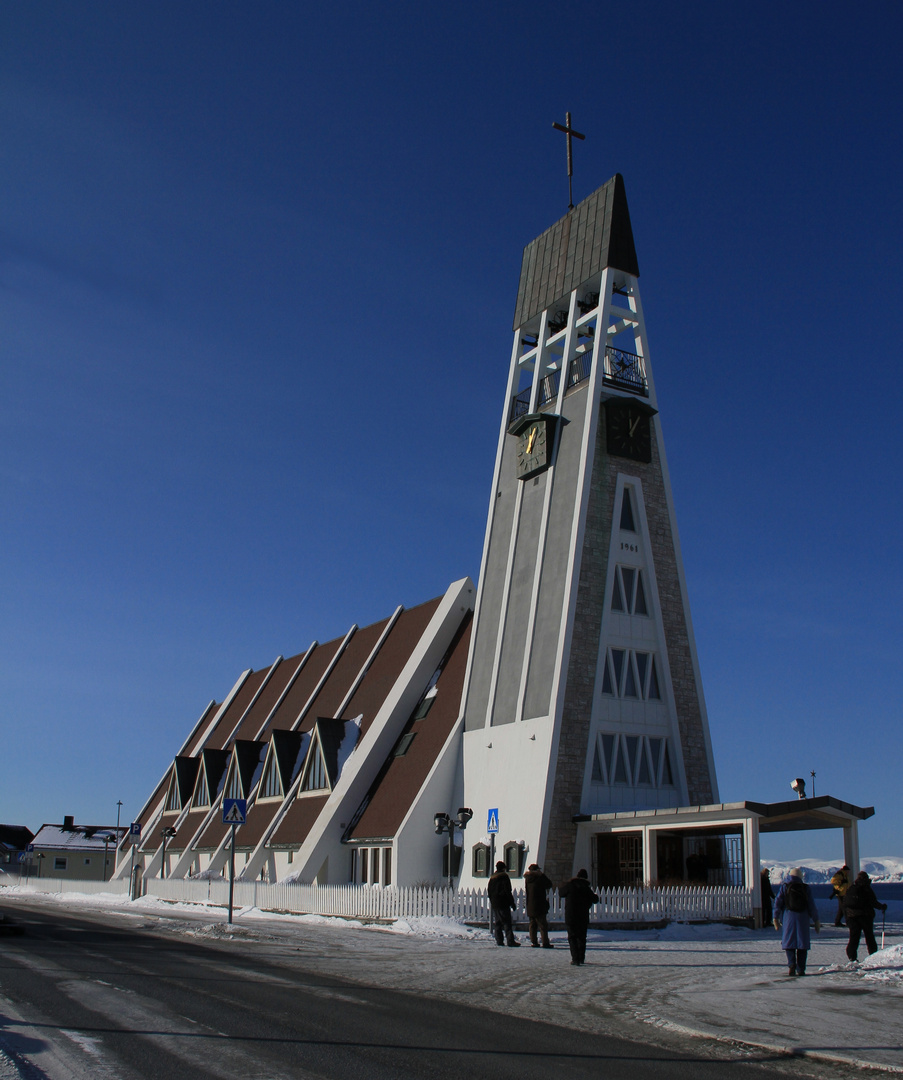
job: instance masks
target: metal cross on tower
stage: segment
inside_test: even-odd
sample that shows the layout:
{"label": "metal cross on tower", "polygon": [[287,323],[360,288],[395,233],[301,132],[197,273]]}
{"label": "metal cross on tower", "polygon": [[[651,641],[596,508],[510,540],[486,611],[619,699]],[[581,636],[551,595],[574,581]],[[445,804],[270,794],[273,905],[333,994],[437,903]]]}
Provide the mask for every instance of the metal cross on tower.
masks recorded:
{"label": "metal cross on tower", "polygon": [[585,139],[585,135],[578,132],[571,127],[571,116],[570,112],[566,112],[566,124],[562,125],[553,121],[553,128],[566,133],[567,151],[567,158],[569,189],[569,211],[574,208],[572,193],[572,138]]}

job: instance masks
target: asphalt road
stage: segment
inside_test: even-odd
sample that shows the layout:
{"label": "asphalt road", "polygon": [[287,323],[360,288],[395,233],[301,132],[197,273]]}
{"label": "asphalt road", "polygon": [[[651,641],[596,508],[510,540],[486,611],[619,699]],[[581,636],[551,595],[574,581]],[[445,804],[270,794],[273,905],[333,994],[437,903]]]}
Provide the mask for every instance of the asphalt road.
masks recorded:
{"label": "asphalt road", "polygon": [[306,966],[301,952],[285,942],[279,948],[204,942],[159,932],[159,920],[121,925],[102,913],[77,915],[19,902],[5,910],[25,929],[24,935],[0,937],[0,1080],[173,1080],[187,1076],[263,1080],[318,1078],[377,1080],[400,1078],[516,1080],[586,1078],[613,1080],[697,1080],[851,1074],[761,1055],[738,1056],[725,1047],[700,1041],[668,1046],[579,1031],[450,1002],[368,984],[364,965],[357,981],[329,977]]}

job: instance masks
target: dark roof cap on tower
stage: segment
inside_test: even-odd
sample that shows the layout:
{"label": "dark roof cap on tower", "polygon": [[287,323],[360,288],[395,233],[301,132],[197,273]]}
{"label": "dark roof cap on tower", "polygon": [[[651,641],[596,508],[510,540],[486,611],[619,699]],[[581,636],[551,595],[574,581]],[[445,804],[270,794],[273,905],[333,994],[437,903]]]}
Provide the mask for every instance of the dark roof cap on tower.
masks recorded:
{"label": "dark roof cap on tower", "polygon": [[638,277],[639,273],[623,178],[618,173],[525,248],[513,327],[519,327],[609,266]]}

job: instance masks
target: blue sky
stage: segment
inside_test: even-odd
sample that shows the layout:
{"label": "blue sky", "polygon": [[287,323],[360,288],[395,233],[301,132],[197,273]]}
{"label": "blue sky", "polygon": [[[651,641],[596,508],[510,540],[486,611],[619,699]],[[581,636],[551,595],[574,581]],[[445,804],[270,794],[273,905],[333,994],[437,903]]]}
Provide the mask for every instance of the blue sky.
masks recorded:
{"label": "blue sky", "polygon": [[[222,700],[239,674],[441,593],[453,579],[478,574],[522,248],[568,209],[564,138],[551,127],[569,110],[586,141],[575,145],[575,201],[620,171],[625,179],[722,799],[786,799],[791,778],[817,771],[816,790],[877,810],[861,830],[864,855],[895,855],[903,849],[900,797],[901,413],[899,318],[903,268],[901,5],[881,0],[853,13],[846,3],[611,3],[373,4],[44,3],[0,10],[0,554],[0,687],[3,775],[0,819],[36,827],[69,815],[96,824],[134,815],[210,699]],[[840,834],[822,833],[767,842],[774,858],[840,856]]]}

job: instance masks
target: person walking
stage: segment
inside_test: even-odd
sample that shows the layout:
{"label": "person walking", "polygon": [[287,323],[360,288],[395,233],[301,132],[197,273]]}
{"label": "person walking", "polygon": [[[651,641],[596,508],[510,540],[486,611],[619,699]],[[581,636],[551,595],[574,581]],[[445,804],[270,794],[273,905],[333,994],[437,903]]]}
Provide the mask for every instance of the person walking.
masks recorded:
{"label": "person walking", "polygon": [[542,948],[554,948],[549,939],[547,914],[549,910],[548,891],[554,885],[537,864],[533,862],[524,876],[526,899],[526,912],[529,919],[529,934],[532,947],[539,947],[538,935],[542,937]]}
{"label": "person walking", "polygon": [[773,903],[775,895],[773,889],[768,868],[763,867],[760,873],[760,883],[763,926],[767,928],[771,925],[773,917]]}
{"label": "person walking", "polygon": [[801,868],[795,868],[790,871],[789,880],[781,886],[775,899],[773,924],[776,930],[783,929],[781,942],[786,954],[790,976],[804,976],[806,972],[807,957],[810,946],[809,922],[811,917],[817,934],[821,927],[816,906],[809,886],[804,883]]}
{"label": "person walking", "polygon": [[832,896],[837,898],[837,910],[834,923],[835,927],[839,927],[843,925],[844,909],[844,895],[851,882],[850,873],[850,868],[846,864],[831,877],[831,882],[833,889]]}
{"label": "person walking", "polygon": [[586,869],[580,869],[575,877],[560,886],[559,894],[565,901],[565,919],[572,966],[582,966],[585,961],[586,942],[589,920],[589,911],[599,898],[591,889]]}
{"label": "person walking", "polygon": [[843,903],[849,935],[846,951],[848,959],[853,962],[857,961],[860,936],[864,934],[868,955],[872,954],[878,950],[873,927],[875,910],[887,911],[887,905],[878,901],[868,874],[863,870],[846,889],[843,895]]}
{"label": "person walking", "polygon": [[499,860],[496,864],[496,872],[489,878],[487,892],[493,914],[495,939],[498,946],[503,946],[506,942],[509,947],[519,947],[520,943],[516,940],[513,930],[512,913],[516,908],[511,881],[507,873],[505,862]]}

